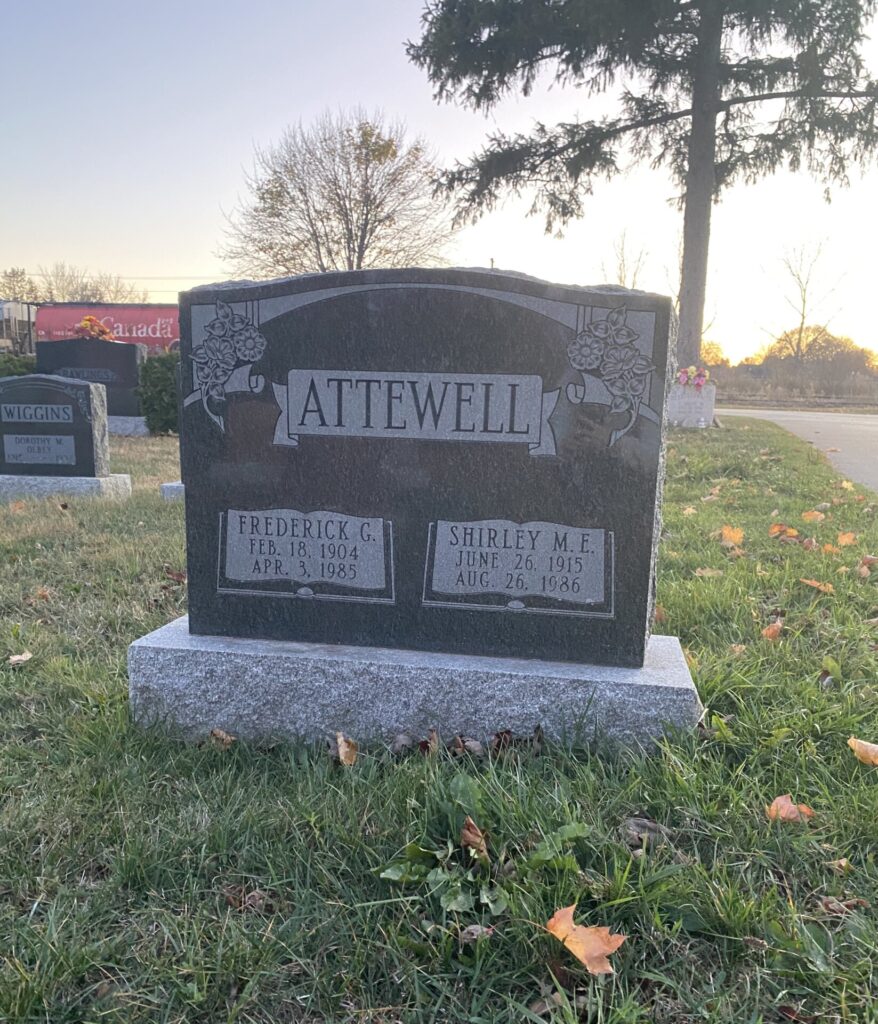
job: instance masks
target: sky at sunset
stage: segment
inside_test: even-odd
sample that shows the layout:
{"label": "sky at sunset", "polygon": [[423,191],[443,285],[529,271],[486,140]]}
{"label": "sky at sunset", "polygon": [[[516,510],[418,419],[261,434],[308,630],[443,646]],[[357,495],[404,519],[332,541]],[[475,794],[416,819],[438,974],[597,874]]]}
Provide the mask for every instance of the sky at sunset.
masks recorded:
{"label": "sky at sunset", "polygon": [[[32,272],[58,261],[122,275],[149,289],[152,301],[173,301],[181,288],[234,276],[216,255],[226,214],[238,202],[255,145],[268,145],[291,123],[309,121],[324,110],[362,105],[405,120],[411,133],[425,136],[444,165],[471,155],[490,130],[527,130],[534,120],[555,121],[596,114],[593,102],[577,90],[543,87],[526,99],[510,97],[487,116],[435,101],[425,74],[408,63],[402,43],[418,35],[422,0],[279,0],[156,2],[9,0],[0,5],[5,49],[0,68],[3,152],[0,169],[0,269],[20,265]],[[804,174],[778,176],[728,191],[714,212],[706,331],[735,361],[756,350],[795,322],[783,257],[794,249],[822,247],[813,319],[878,351],[878,326],[872,309],[878,229],[878,169],[874,165],[825,203],[822,186]],[[638,287],[669,294],[674,290],[682,218],[673,204],[674,187],[663,172],[635,168],[607,184],[598,185],[582,220],[569,226],[562,240],[545,235],[540,218],[525,216],[529,202],[512,200],[457,236],[448,260],[462,266],[497,266],[565,283],[596,284],[612,278],[616,261],[613,251],[624,231],[629,255],[644,254]],[[878,41],[865,48],[872,73],[878,72]]]}

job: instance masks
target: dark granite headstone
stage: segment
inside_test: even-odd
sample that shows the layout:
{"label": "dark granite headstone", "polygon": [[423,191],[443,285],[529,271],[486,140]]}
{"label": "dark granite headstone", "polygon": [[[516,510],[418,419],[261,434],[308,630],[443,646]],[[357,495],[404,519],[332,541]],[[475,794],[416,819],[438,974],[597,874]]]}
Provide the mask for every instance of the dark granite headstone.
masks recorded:
{"label": "dark granite headstone", "polygon": [[68,340],[40,342],[36,344],[37,372],[103,384],[107,392],[107,413],[111,416],[142,416],[141,404],[136,389],[139,384],[139,368],[146,358],[146,345],[120,342],[111,342],[93,338],[76,338]]}
{"label": "dark granite headstone", "polygon": [[0,378],[0,475],[16,475],[74,477],[105,477],[109,475],[109,461],[105,389],[102,385],[55,376],[37,374],[21,377]]}
{"label": "dark granite headstone", "polygon": [[187,526],[191,633],[638,666],[642,664],[651,611],[662,459],[662,419],[671,315],[670,300],[638,292],[556,286],[518,275],[472,270],[395,270],[316,275],[270,283],[197,289],[181,296],[183,399],[181,438]]}

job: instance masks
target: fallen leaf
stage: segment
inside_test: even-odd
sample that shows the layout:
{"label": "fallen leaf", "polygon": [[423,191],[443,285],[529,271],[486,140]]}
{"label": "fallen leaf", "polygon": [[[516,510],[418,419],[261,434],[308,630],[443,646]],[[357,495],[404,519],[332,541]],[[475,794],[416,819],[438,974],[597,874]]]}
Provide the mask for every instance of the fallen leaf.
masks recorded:
{"label": "fallen leaf", "polygon": [[850,572],[850,568],[846,566],[841,566],[835,571],[839,575],[845,575]]}
{"label": "fallen leaf", "polygon": [[857,897],[840,900],[831,896],[827,896],[820,899],[820,903],[823,909],[828,913],[837,916],[844,916],[857,909],[863,908],[867,909],[871,906],[867,900]]}
{"label": "fallen leaf", "polygon": [[813,1015],[806,1015],[802,1014],[793,1007],[786,1005],[782,1005],[778,1007],[778,1011],[782,1016],[799,1024],[815,1024],[817,1017]]}
{"label": "fallen leaf", "polygon": [[878,767],[878,744],[863,741],[851,736],[846,743],[860,761],[865,764]]}
{"label": "fallen leaf", "polygon": [[450,750],[454,755],[459,756],[466,754],[476,757],[483,757],[485,753],[483,745],[477,740],[473,738],[456,735],[450,746]]}
{"label": "fallen leaf", "polygon": [[697,514],[697,509],[691,506],[685,507],[682,512],[682,516],[689,517]]}
{"label": "fallen leaf", "polygon": [[222,891],[228,905],[242,912],[259,913],[270,909],[270,894],[265,891],[258,889],[248,890],[244,885],[228,885]]}
{"label": "fallen leaf", "polygon": [[337,731],[335,737],[335,746],[332,752],[333,756],[343,765],[347,767],[353,766],[357,760],[358,752],[358,746],[356,742],[344,736],[343,732]]}
{"label": "fallen leaf", "polygon": [[842,489],[850,491],[854,490],[854,485],[851,481],[847,480],[843,480],[840,485]]}
{"label": "fallen leaf", "polygon": [[856,543],[857,535],[852,532],[839,532],[837,539],[837,543],[839,547],[851,546]]}
{"label": "fallen leaf", "polygon": [[504,751],[512,746],[513,742],[513,735],[509,729],[501,730],[494,734],[491,741],[491,749],[494,753],[498,753]]}
{"label": "fallen leaf", "polygon": [[769,537],[781,539],[781,538],[792,539],[798,538],[799,534],[798,530],[783,523],[778,522],[770,524],[769,531]]}
{"label": "fallen leaf", "polygon": [[612,935],[608,927],[588,927],[574,924],[573,919],[576,904],[557,911],[547,924],[547,930],[565,946],[586,968],[590,974],[596,975],[614,973],[607,957],[620,947],[626,939],[625,935],[618,934]]}
{"label": "fallen leaf", "polygon": [[743,543],[744,535],[744,529],[733,527],[729,525],[723,525],[721,529],[721,545],[730,548],[735,548],[739,546]]}
{"label": "fallen leaf", "polygon": [[164,576],[169,579],[180,584],[186,583],[187,580],[187,576],[186,572],[178,571],[170,569],[167,565],[164,568]]}
{"label": "fallen leaf", "polygon": [[865,620],[865,624],[871,626],[878,626],[878,617]]}
{"label": "fallen leaf", "polygon": [[488,863],[489,859],[486,836],[469,815],[467,816],[460,834],[460,846],[464,849],[469,849],[474,857],[484,863]]}
{"label": "fallen leaf", "polygon": [[31,652],[25,649],[21,654],[9,655],[7,661],[10,666],[14,667],[19,666],[29,661],[33,656]]}
{"label": "fallen leaf", "polygon": [[38,588],[35,593],[36,597],[46,601],[50,599],[51,595],[49,588],[43,586]]}
{"label": "fallen leaf", "polygon": [[742,656],[746,652],[747,648],[746,644],[737,643],[730,645],[729,650],[733,655],[737,657]]}
{"label": "fallen leaf", "polygon": [[468,926],[460,931],[458,937],[461,944],[472,944],[483,938],[488,938],[494,933],[495,928],[491,926],[483,926],[478,924],[474,924]]}
{"label": "fallen leaf", "polygon": [[654,622],[657,624],[662,624],[668,622],[668,616],[666,610],[660,605],[656,604],[654,611]]}
{"label": "fallen leaf", "polygon": [[209,740],[211,745],[220,750],[227,750],[235,741],[235,736],[219,728],[213,728],[210,733]]}
{"label": "fallen leaf", "polygon": [[840,448],[836,447],[830,447],[824,450],[828,453],[839,452],[842,450]]}
{"label": "fallen leaf", "polygon": [[860,564],[857,568],[857,575],[862,579],[869,579],[871,575],[871,569],[866,565]]}
{"label": "fallen leaf", "polygon": [[27,507],[25,501],[12,501],[7,507],[9,511],[15,514],[23,512]]}
{"label": "fallen leaf", "polygon": [[860,560],[860,565],[866,567],[878,564],[878,556],[872,555],[863,555]]}
{"label": "fallen leaf", "polygon": [[805,821],[814,816],[814,811],[805,804],[793,804],[790,793],[775,798],[771,805],[765,806],[766,814],[770,820],[791,821]]}
{"label": "fallen leaf", "polygon": [[819,591],[824,594],[834,594],[834,589],[833,585],[829,583],[825,583],[812,579],[800,578],[800,582],[801,582]]}
{"label": "fallen leaf", "polygon": [[712,502],[718,500],[718,495],[711,494],[704,496],[700,499],[702,503]]}
{"label": "fallen leaf", "polygon": [[779,639],[784,625],[783,620],[779,619],[767,626],[761,631],[761,635],[765,638],[772,641]]}
{"label": "fallen leaf", "polygon": [[434,755],[439,752],[441,745],[441,740],[438,732],[435,728],[431,728],[429,732],[426,740],[421,740],[418,745],[420,753]]}
{"label": "fallen leaf", "polygon": [[707,567],[699,568],[694,570],[694,574],[696,577],[709,578],[722,577],[724,574],[723,570]]}
{"label": "fallen leaf", "polygon": [[802,543],[802,548],[809,551],[816,550],[819,546],[818,541],[813,537],[805,539]]}
{"label": "fallen leaf", "polygon": [[841,554],[841,549],[834,545],[829,543],[825,543],[822,548],[823,553],[828,554]]}
{"label": "fallen leaf", "polygon": [[670,833],[668,829],[650,818],[639,816],[635,816],[624,819],[620,827],[620,831],[623,839],[628,846],[633,849],[641,849],[645,847],[659,845],[669,839]]}
{"label": "fallen leaf", "polygon": [[822,522],[825,518],[825,514],[815,509],[803,513],[801,518],[807,522]]}
{"label": "fallen leaf", "polygon": [[839,858],[839,859],[827,862],[826,865],[835,873],[839,875],[845,875],[849,873],[853,870],[853,866],[847,858]]}

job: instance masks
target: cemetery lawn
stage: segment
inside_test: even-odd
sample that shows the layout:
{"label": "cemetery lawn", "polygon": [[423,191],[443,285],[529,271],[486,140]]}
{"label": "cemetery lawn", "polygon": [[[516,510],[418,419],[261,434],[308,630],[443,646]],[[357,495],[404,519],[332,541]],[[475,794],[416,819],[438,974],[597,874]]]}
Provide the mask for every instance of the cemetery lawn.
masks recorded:
{"label": "cemetery lawn", "polygon": [[[175,440],[113,439],[113,470],[132,473],[136,492],[128,504],[25,502],[0,509],[0,1020],[14,1022],[376,1022],[635,1022],[878,1021],[878,769],[859,762],[846,744],[850,735],[878,743],[878,627],[878,565],[860,574],[861,557],[878,553],[877,496],[845,485],[813,449],[770,424],[740,419],[722,430],[671,436],[658,593],[662,631],[681,636],[708,713],[704,728],[673,737],[653,756],[517,747],[485,759],[363,749],[352,768],[332,763],[322,748],[181,746],[131,728],[124,667],[127,644],[185,611],[183,506],[161,502],[157,484],[179,477]],[[543,926],[557,909],[577,903],[576,921],[628,937],[611,959],[616,973],[595,979]],[[786,792],[815,812],[807,823],[768,821],[765,806]],[[467,813],[487,832],[488,866],[458,848]],[[461,930],[476,923],[496,930],[467,945]],[[771,538],[773,522],[797,528],[799,538]],[[803,521],[802,513],[825,504],[822,521]],[[25,651],[33,657],[14,668],[6,660]],[[636,845],[643,829],[654,836],[645,851]],[[776,640],[761,633],[782,616]],[[662,827],[629,823],[636,814]]]}

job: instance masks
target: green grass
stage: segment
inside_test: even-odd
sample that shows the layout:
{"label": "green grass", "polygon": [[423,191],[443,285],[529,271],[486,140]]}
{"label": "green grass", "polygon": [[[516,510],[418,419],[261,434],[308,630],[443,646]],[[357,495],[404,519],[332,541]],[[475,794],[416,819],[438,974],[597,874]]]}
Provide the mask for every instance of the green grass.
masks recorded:
{"label": "green grass", "polygon": [[[878,772],[857,762],[845,745],[850,733],[878,742],[878,632],[865,621],[878,615],[878,568],[868,580],[837,571],[878,550],[873,495],[845,489],[817,453],[769,424],[738,420],[726,430],[673,436],[670,450],[658,598],[667,619],[660,628],[683,638],[712,729],[677,736],[654,755],[522,750],[482,761],[364,751],[352,770],[335,766],[319,748],[183,747],[131,728],[126,702],[126,644],[185,610],[185,589],[163,574],[184,565],[182,506],[160,502],[157,483],[177,478],[176,443],[167,439],[114,441],[114,470],[132,472],[136,494],[129,504],[31,502],[0,512],[0,1020],[14,1022],[500,1022],[534,1020],[613,1022],[782,1021],[781,1005],[824,1021],[876,1022],[876,908],[834,918],[821,909],[820,896],[878,898]],[[593,979],[540,927],[556,909],[577,901],[577,920],[627,934],[611,978]],[[842,529],[859,537],[835,556],[769,539],[767,526],[778,519],[831,543]],[[633,813],[648,814],[669,829],[668,840],[636,857],[625,843],[621,824]],[[467,812],[490,834],[491,874],[467,862],[455,844]],[[787,791],[817,812],[810,826],[770,824],[763,806]],[[525,1007],[555,983],[567,995],[567,1005],[538,1018]],[[744,528],[743,557],[731,556],[711,535],[725,524]],[[494,935],[466,947],[457,936],[472,923],[495,924]],[[764,640],[760,631],[780,609],[787,613],[780,642]],[[800,513],[835,498],[825,521],[809,530]],[[834,583],[835,594],[827,597],[799,582],[800,576]],[[34,657],[19,669],[6,666],[6,657],[27,648]],[[840,878],[825,864],[848,857],[854,871]],[[390,865],[408,884],[378,877]],[[404,854],[408,842],[438,853]],[[721,577],[696,577],[703,567],[721,569]],[[834,677],[820,685],[824,662]]]}

